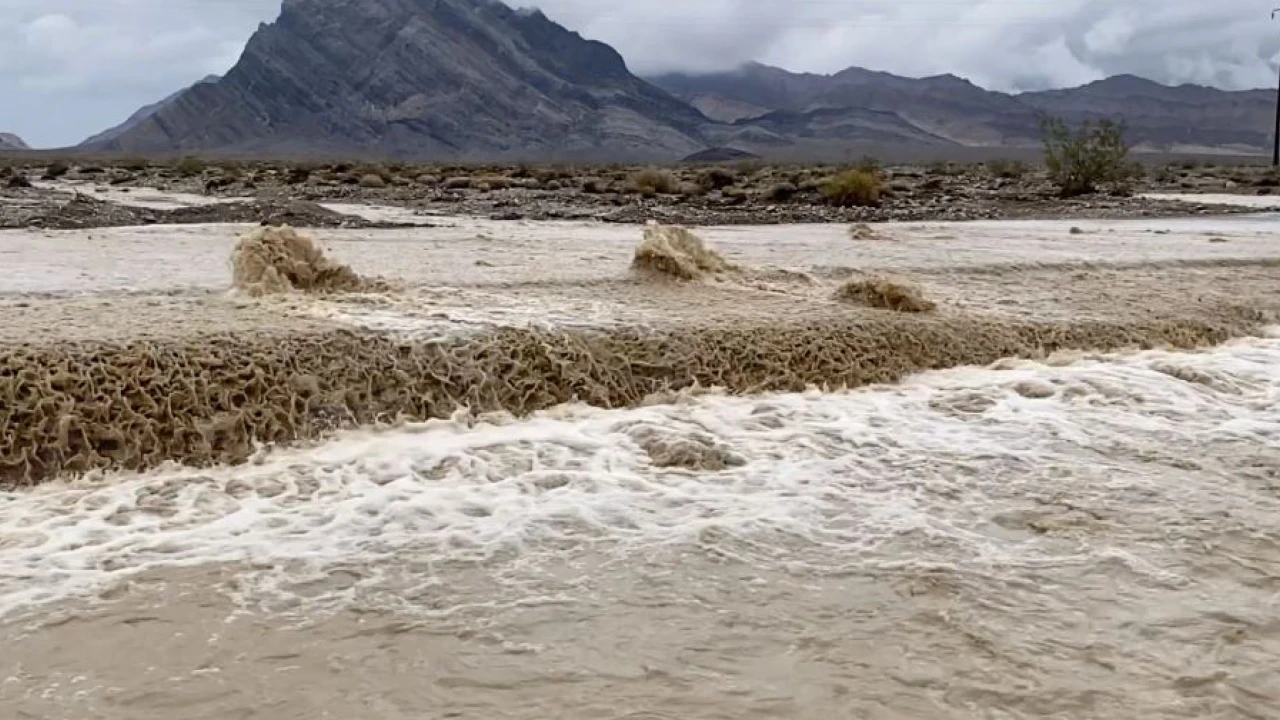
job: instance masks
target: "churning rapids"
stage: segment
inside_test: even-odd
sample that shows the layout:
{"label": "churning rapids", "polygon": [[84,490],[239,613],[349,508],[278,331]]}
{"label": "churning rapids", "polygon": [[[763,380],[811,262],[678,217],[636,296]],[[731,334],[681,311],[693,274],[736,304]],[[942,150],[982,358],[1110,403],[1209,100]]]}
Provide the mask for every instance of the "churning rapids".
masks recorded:
{"label": "churning rapids", "polygon": [[213,470],[171,469],[138,476],[50,484],[0,497],[0,716],[12,718],[272,718],[672,718],[1280,718],[1280,334],[1192,353],[1086,354],[921,374],[898,385],[843,392],[740,397],[703,395],[622,412],[563,406],[525,420],[469,416],[388,431],[350,433],[320,446],[266,453],[250,466]]}

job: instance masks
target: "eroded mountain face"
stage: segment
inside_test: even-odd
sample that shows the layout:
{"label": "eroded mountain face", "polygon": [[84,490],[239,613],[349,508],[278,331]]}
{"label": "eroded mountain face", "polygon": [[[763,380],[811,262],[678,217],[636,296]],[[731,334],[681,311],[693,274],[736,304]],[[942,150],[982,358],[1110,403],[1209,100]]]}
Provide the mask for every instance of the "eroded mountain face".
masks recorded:
{"label": "eroded mountain face", "polygon": [[237,64],[222,78],[193,86],[120,133],[88,144],[92,147],[130,152],[221,150],[238,151],[356,151],[426,157],[593,154],[682,156],[706,146],[699,134],[707,121],[698,111],[631,74],[621,56],[605,44],[584,39],[537,12],[518,11],[489,0],[285,0],[278,20],[257,29]]}

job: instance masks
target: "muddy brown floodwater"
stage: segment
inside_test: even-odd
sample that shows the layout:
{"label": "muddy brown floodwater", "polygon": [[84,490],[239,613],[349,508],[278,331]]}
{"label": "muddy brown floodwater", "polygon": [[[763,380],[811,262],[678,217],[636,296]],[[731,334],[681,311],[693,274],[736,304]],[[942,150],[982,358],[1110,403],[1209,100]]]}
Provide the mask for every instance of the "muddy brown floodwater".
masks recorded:
{"label": "muddy brown floodwater", "polygon": [[[686,720],[721,718],[1280,718],[1280,328],[1273,327],[1280,252],[1264,219],[1153,224],[1095,223],[1076,236],[1053,224],[974,225],[972,241],[947,240],[962,228],[940,225],[891,228],[897,240],[857,241],[807,228],[773,245],[745,228],[704,233],[732,263],[759,269],[758,274],[686,288],[649,286],[620,277],[628,255],[618,228],[532,227],[552,247],[519,241],[519,227],[459,221],[454,230],[378,231],[323,242],[327,251],[363,274],[396,278],[403,287],[385,297],[228,299],[225,252],[244,228],[186,228],[165,239],[157,229],[0,238],[19,261],[3,274],[0,302],[23,315],[4,324],[5,343],[105,342],[104,317],[119,317],[115,332],[163,339],[215,329],[358,327],[418,340],[500,326],[664,327],[713,313],[725,323],[810,311],[820,318],[850,311],[824,299],[850,272],[908,273],[941,307],[927,322],[1191,321],[1258,323],[1224,344],[1192,350],[1075,351],[911,374],[900,383],[833,392],[672,394],[625,410],[563,404],[522,417],[461,411],[449,419],[351,431],[289,448],[261,449],[243,466],[96,474],[0,494],[0,717],[127,720],[515,718]],[[511,233],[507,256],[489,253],[502,232]],[[601,256],[590,269],[553,258]],[[506,273],[475,260],[507,258]],[[39,340],[31,328],[60,317]]]}

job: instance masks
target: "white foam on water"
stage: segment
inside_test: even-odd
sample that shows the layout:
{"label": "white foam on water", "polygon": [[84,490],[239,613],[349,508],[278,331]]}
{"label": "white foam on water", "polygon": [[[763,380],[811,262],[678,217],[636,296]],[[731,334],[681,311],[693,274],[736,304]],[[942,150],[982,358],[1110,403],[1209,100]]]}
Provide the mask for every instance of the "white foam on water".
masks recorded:
{"label": "white foam on water", "polygon": [[[849,567],[959,565],[999,574],[1012,568],[1121,563],[1153,584],[1181,585],[1195,580],[1173,552],[1209,533],[1273,538],[1280,509],[1280,340],[1272,333],[1197,353],[1146,352],[1127,356],[1093,355],[926,373],[900,384],[854,391],[741,397],[701,396],[681,402],[620,411],[566,405],[526,419],[458,417],[378,432],[355,432],[314,448],[267,452],[250,466],[206,470],[180,469],[51,485],[0,495],[0,616],[72,597],[95,596],[148,569],[227,562],[246,563],[265,576],[303,566],[312,573],[339,563],[373,566],[406,556],[425,561],[480,563],[499,576],[506,567],[554,564],[564,549],[589,544],[615,554],[685,543],[711,543],[753,563],[833,573]],[[663,444],[684,446],[724,460],[711,468],[654,466]]]}

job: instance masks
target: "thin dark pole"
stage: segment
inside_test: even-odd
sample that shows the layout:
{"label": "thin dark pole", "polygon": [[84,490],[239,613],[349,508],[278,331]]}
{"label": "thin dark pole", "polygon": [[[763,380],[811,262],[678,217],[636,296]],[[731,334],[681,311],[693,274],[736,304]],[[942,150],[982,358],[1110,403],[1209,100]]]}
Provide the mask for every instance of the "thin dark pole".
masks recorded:
{"label": "thin dark pole", "polygon": [[[1277,97],[1275,127],[1273,135],[1273,157],[1272,161],[1273,167],[1280,167],[1280,84],[1277,87]],[[1280,12],[1280,8],[1272,10],[1271,17],[1273,21]]]}
{"label": "thin dark pole", "polygon": [[1277,88],[1277,96],[1275,126],[1273,137],[1273,156],[1272,161],[1273,167],[1280,167],[1280,85]]}

